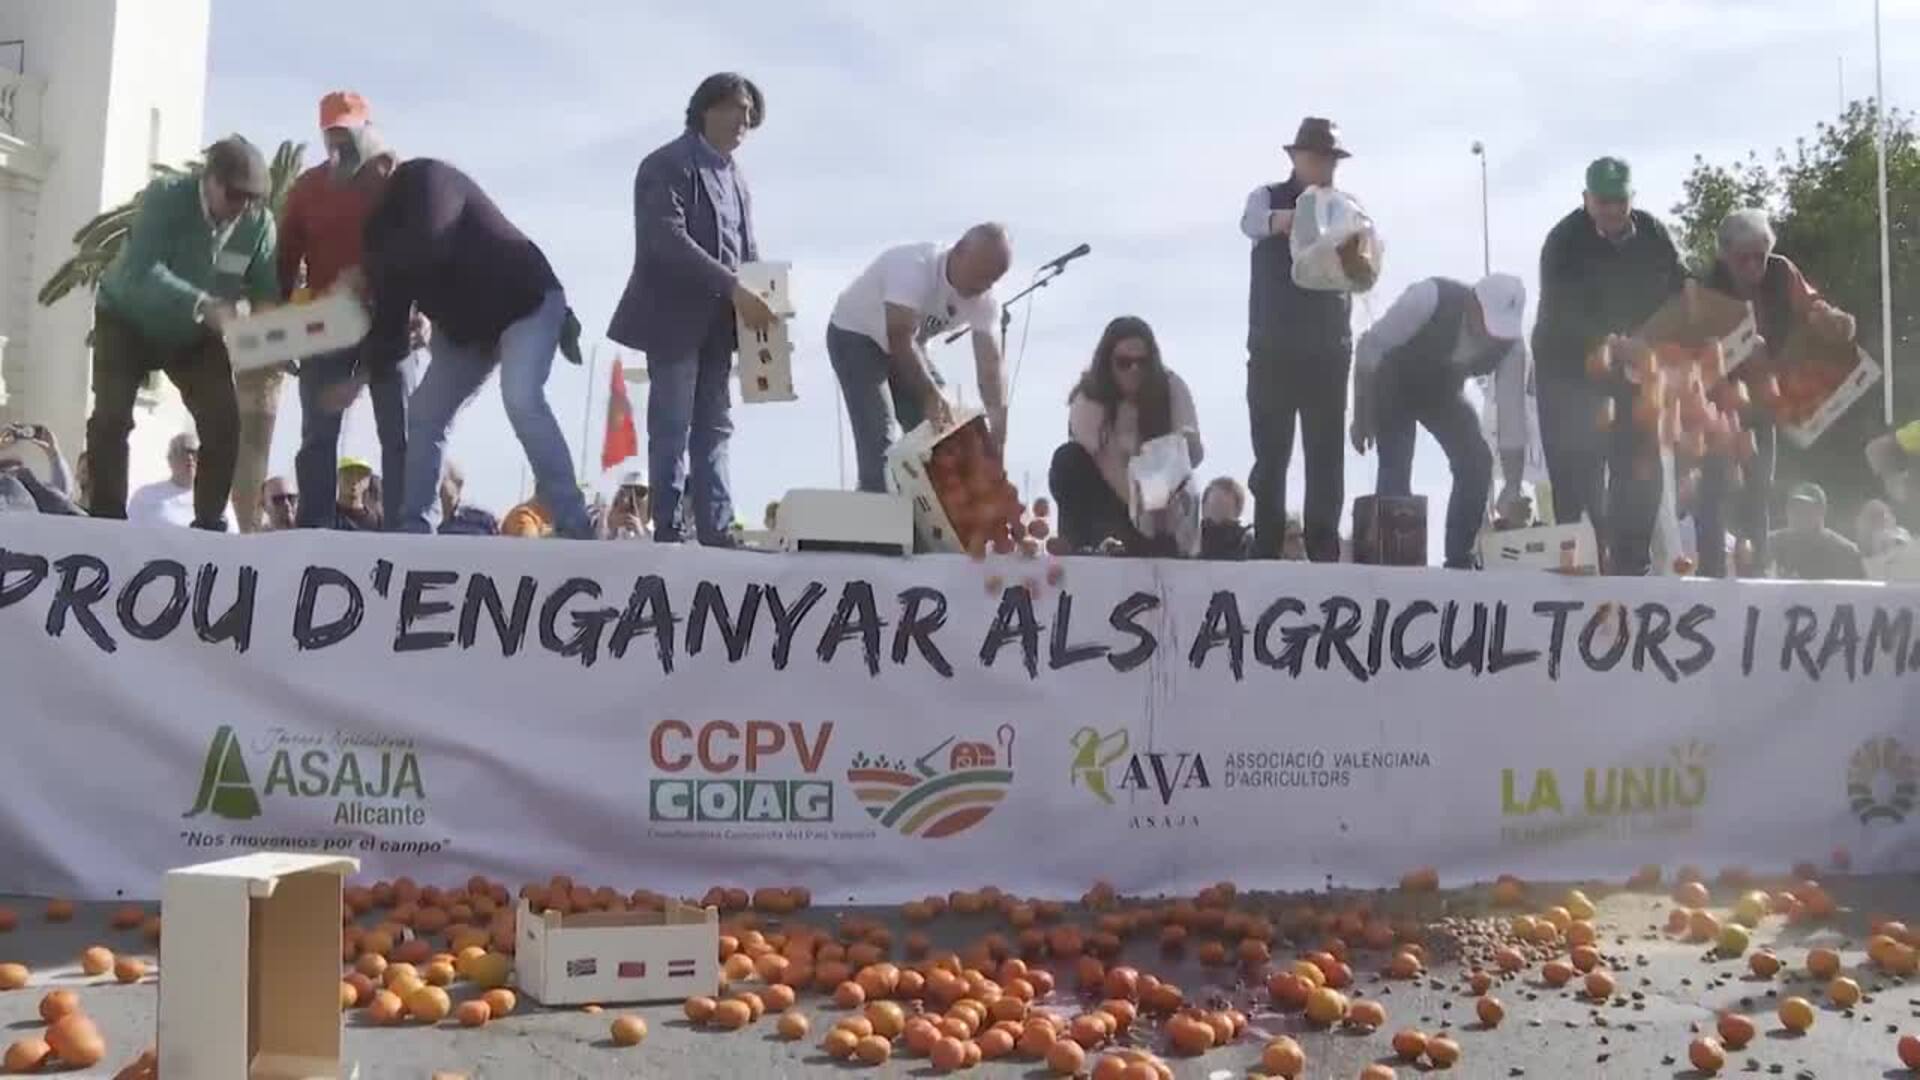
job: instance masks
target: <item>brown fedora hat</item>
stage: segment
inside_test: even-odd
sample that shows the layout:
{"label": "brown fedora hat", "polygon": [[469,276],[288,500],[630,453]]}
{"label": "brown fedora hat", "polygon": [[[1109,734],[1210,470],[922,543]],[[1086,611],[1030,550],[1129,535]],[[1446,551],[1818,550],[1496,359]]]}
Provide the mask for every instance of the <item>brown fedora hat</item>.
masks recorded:
{"label": "brown fedora hat", "polygon": [[1302,120],[1294,141],[1284,148],[1289,151],[1304,150],[1328,154],[1338,159],[1344,159],[1351,156],[1341,143],[1339,127],[1329,119],[1311,116]]}

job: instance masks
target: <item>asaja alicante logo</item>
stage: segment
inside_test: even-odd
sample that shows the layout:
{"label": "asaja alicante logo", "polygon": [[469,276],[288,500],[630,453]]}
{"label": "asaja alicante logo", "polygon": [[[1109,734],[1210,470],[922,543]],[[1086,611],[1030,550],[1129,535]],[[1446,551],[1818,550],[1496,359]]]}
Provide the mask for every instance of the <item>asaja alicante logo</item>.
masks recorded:
{"label": "asaja alicante logo", "polygon": [[1591,817],[1610,817],[1689,810],[1700,806],[1707,796],[1711,748],[1693,739],[1672,746],[1664,760],[1602,767],[1588,767],[1577,773],[1550,768],[1526,770],[1502,769],[1501,809],[1504,816],[1525,816],[1579,812]]}
{"label": "asaja alicante logo", "polygon": [[909,763],[877,754],[856,753],[846,773],[857,799],[877,822],[903,835],[936,838],[957,834],[984,820],[1004,798],[1013,778],[1013,727],[1001,724],[996,733],[997,744],[959,741],[957,736],[949,736]]}
{"label": "asaja alicante logo", "polygon": [[1865,825],[1881,822],[1901,824],[1914,809],[1917,783],[1920,779],[1920,764],[1900,741],[1891,737],[1878,737],[1867,740],[1851,756],[1846,774],[1847,790],[1852,812]]}
{"label": "asaja alicante logo", "polygon": [[[205,813],[239,822],[261,816],[264,802],[276,799],[332,800],[337,802],[332,820],[335,825],[366,826],[425,825],[425,793],[419,759],[411,740],[337,732],[331,737],[294,733],[278,727],[246,749],[230,725],[217,728],[208,749],[194,802],[183,817],[192,818]],[[255,771],[263,760],[266,767],[256,782]]]}

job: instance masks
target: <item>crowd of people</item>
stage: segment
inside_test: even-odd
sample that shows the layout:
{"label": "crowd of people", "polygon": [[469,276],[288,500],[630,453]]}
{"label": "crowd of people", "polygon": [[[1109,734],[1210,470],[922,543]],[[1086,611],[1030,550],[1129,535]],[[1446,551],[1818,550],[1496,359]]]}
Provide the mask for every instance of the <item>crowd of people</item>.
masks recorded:
{"label": "crowd of people", "polygon": [[[634,266],[606,334],[647,357],[646,477],[629,473],[609,500],[581,486],[544,390],[556,353],[578,364],[581,326],[548,259],[465,172],[434,158],[405,159],[382,138],[359,94],[332,92],[319,105],[327,160],[297,178],[277,216],[268,212],[269,170],[258,148],[237,135],[211,145],[201,170],[154,180],[96,297],[93,410],[77,471],[42,426],[0,430],[0,506],[230,532],[302,528],[641,539],[731,548],[745,543],[729,487],[730,378],[740,330],[762,336],[781,317],[740,275],[760,255],[740,148],[767,117],[766,96],[749,78],[728,72],[704,79],[687,102],[682,133],[643,158],[634,177]],[[1191,389],[1169,365],[1147,320],[1125,315],[1107,324],[1065,406],[1065,436],[1047,472],[1067,549],[1140,555],[1344,560],[1345,444],[1377,456],[1376,496],[1411,495],[1417,428],[1432,434],[1453,474],[1443,525],[1445,566],[1471,569],[1489,521],[1528,522],[1522,476],[1529,432],[1528,385],[1535,386],[1554,520],[1592,522],[1608,573],[1648,574],[1662,482],[1652,433],[1633,423],[1595,423],[1604,410],[1631,411],[1634,387],[1590,372],[1595,347],[1634,331],[1693,280],[1751,304],[1766,343],[1784,342],[1797,326],[1845,342],[1855,329],[1775,247],[1765,213],[1743,209],[1720,225],[1717,262],[1692,272],[1659,220],[1635,206],[1630,166],[1609,156],[1588,167],[1582,204],[1553,227],[1542,245],[1538,315],[1526,333],[1527,287],[1513,274],[1416,280],[1356,340],[1350,291],[1300,285],[1293,264],[1295,213],[1309,191],[1332,188],[1349,151],[1333,121],[1309,116],[1286,147],[1288,177],[1251,191],[1239,220],[1250,247],[1246,396],[1254,463],[1247,487],[1218,476],[1191,501],[1195,528],[1183,531],[1139,510],[1130,472],[1149,447],[1171,448],[1197,484],[1205,449]],[[847,285],[833,307],[824,345],[846,405],[862,491],[886,491],[886,455],[903,428],[956,421],[928,343],[940,335],[969,336],[991,443],[1005,447],[1008,409],[994,288],[1014,262],[1008,230],[983,222],[954,242],[889,247]],[[1758,451],[1743,469],[1708,462],[1690,506],[1700,573],[1859,578],[1862,558],[1906,541],[1885,502],[1862,511],[1855,543],[1825,526],[1825,493],[1803,484],[1785,497],[1786,529],[1773,531],[1775,429],[1758,407],[1746,415]],[[366,305],[372,329],[355,345],[298,362],[301,435],[293,472],[236,491],[242,406],[222,333],[247,311],[349,289]],[[443,453],[451,425],[497,370],[507,416],[534,475],[534,497],[497,518],[462,501],[463,477]],[[128,442],[137,387],[158,371],[177,387],[195,426],[168,444],[166,480],[128,492]],[[340,457],[341,412],[363,392],[372,397],[380,462]],[[1895,488],[1920,440],[1888,436],[1870,450],[1871,465]],[[1305,471],[1303,513],[1288,514],[1285,495],[1297,432]],[[1496,420],[1489,440],[1465,388],[1475,379],[1491,386]],[[416,381],[402,365],[422,349],[432,358]],[[37,444],[47,461],[36,471],[16,450]]]}

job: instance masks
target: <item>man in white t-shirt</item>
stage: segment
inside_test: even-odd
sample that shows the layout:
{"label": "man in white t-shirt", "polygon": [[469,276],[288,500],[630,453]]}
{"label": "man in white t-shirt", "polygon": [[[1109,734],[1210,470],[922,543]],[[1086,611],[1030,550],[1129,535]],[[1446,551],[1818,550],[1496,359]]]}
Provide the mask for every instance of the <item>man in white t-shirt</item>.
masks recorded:
{"label": "man in white t-shirt", "polygon": [[1010,244],[1004,226],[983,223],[968,230],[958,243],[944,250],[929,242],[888,248],[842,292],[833,310],[828,331],[828,351],[845,398],[858,462],[859,490],[885,492],[884,458],[896,435],[895,423],[910,431],[926,419],[944,427],[952,423],[951,411],[940,390],[941,381],[926,357],[924,347],[931,338],[964,326],[970,329],[980,394],[996,445],[1004,446],[1007,416],[1002,356],[993,332],[1000,310],[991,290],[1012,262]]}
{"label": "man in white t-shirt", "polygon": [[[193,494],[200,448],[199,439],[192,433],[181,433],[169,441],[167,455],[170,474],[168,479],[143,486],[130,495],[127,505],[127,520],[134,525],[191,526],[194,518]],[[227,532],[235,531],[233,512],[230,505],[223,514]]]}

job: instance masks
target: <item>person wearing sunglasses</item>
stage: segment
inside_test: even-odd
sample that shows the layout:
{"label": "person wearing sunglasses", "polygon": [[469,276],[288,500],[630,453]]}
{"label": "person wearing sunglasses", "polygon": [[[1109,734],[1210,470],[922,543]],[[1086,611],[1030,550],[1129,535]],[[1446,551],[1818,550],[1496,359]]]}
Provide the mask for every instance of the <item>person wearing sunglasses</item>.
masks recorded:
{"label": "person wearing sunglasses", "polygon": [[[1758,332],[1769,348],[1770,357],[1749,359],[1735,375],[1750,384],[1775,370],[1773,361],[1795,327],[1803,324],[1822,337],[1841,343],[1853,341],[1856,329],[1854,317],[1825,301],[1792,261],[1774,251],[1776,239],[1765,210],[1750,208],[1730,212],[1717,227],[1717,259],[1704,280],[1709,287],[1751,303]],[[1725,544],[1708,542],[1730,531],[1753,546],[1749,569],[1758,574],[1770,564],[1771,501],[1775,479],[1777,433],[1771,411],[1763,406],[1747,409],[1743,419],[1755,438],[1756,454],[1741,466],[1744,482],[1735,487],[1731,465],[1721,456],[1709,457],[1703,465],[1694,518],[1700,539],[1698,572],[1705,577],[1726,577]]]}
{"label": "person wearing sunglasses", "polygon": [[239,409],[233,376],[222,333],[239,315],[239,300],[262,306],[279,301],[275,225],[263,206],[271,184],[267,163],[256,146],[235,134],[208,147],[202,170],[158,177],[144,190],[124,245],[101,279],[97,296],[93,351],[94,408],[87,427],[91,509],[95,517],[127,518],[129,437],[137,394],[150,373],[164,371],[181,396],[202,442],[194,485],[192,525],[225,532],[239,446]]}
{"label": "person wearing sunglasses", "polygon": [[1197,467],[1204,457],[1192,395],[1183,380],[1165,367],[1151,326],[1139,317],[1123,316],[1110,321],[1097,345],[1092,361],[1069,398],[1068,441],[1056,450],[1049,469],[1049,487],[1059,508],[1061,537],[1074,551],[1098,549],[1109,540],[1118,540],[1128,555],[1174,554],[1171,537],[1147,536],[1135,525],[1129,504],[1129,464],[1147,441],[1177,432],[1186,436],[1190,463]]}
{"label": "person wearing sunglasses", "polygon": [[1557,522],[1572,523],[1589,516],[1600,539],[1604,564],[1609,574],[1642,575],[1651,570],[1651,544],[1663,487],[1656,435],[1628,421],[1600,427],[1603,404],[1612,399],[1616,417],[1630,417],[1635,387],[1622,378],[1590,379],[1586,369],[1588,354],[1613,334],[1634,334],[1687,281],[1686,269],[1666,227],[1652,215],[1634,207],[1631,169],[1624,160],[1603,156],[1587,168],[1583,204],[1554,225],[1541,248],[1539,308],[1531,339],[1537,387],[1540,431]]}
{"label": "person wearing sunglasses", "polygon": [[285,477],[276,475],[269,478],[261,485],[259,500],[262,514],[259,530],[271,532],[292,530],[297,527],[297,514],[300,500],[295,488]]}

